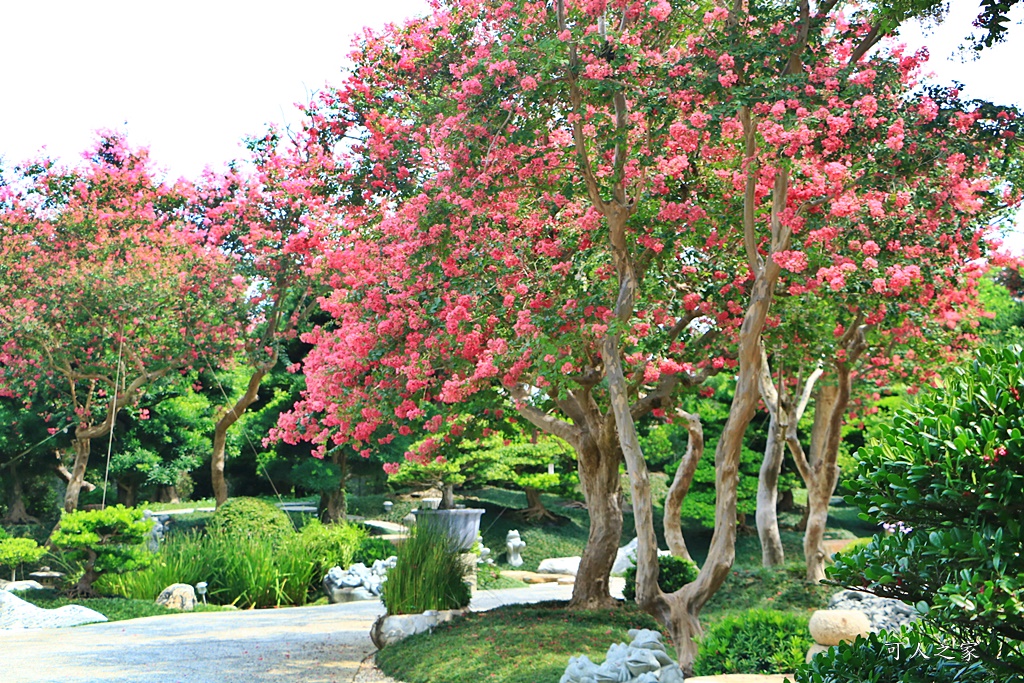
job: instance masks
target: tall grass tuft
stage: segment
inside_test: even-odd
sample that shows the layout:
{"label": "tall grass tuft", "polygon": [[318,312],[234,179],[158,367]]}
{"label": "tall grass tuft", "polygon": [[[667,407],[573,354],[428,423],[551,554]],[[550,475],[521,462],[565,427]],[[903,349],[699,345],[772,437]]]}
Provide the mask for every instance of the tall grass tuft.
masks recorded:
{"label": "tall grass tuft", "polygon": [[427,524],[417,524],[413,529],[411,535],[397,547],[397,565],[390,570],[383,588],[383,598],[388,614],[415,614],[430,610],[458,609],[467,606],[470,600],[470,586],[465,582],[466,566],[457,543],[441,528]]}
{"label": "tall grass tuft", "polygon": [[319,593],[321,579],[330,567],[336,565],[347,566],[367,532],[351,525],[324,526],[312,522],[300,532],[281,535],[243,535],[220,531],[184,533],[166,536],[155,562],[146,570],[109,578],[100,586],[101,590],[131,598],[152,600],[170,584],[208,582],[208,599],[215,603],[258,608],[305,604]]}

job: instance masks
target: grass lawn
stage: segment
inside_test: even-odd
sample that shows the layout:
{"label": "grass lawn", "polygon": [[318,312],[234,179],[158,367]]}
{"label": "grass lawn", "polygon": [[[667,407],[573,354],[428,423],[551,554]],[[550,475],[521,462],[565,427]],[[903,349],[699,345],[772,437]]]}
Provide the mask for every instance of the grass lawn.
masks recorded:
{"label": "grass lawn", "polygon": [[653,618],[631,605],[624,604],[615,609],[567,613],[560,602],[523,606],[509,606],[483,613],[472,613],[435,629],[433,633],[419,634],[377,653],[377,663],[384,672],[406,683],[478,683],[483,680],[504,683],[556,683],[563,674],[570,656],[585,654],[595,661],[602,662],[610,644],[628,640],[627,631],[632,628],[659,628]]}
{"label": "grass lawn", "polygon": [[[182,613],[156,604],[152,601],[127,599],[118,597],[105,597],[82,599],[69,599],[52,590],[45,590],[24,591],[16,593],[17,596],[37,606],[47,609],[53,609],[71,604],[80,605],[94,610],[106,616],[110,622],[137,618]],[[197,604],[194,611],[199,612],[225,611],[223,606]]]}

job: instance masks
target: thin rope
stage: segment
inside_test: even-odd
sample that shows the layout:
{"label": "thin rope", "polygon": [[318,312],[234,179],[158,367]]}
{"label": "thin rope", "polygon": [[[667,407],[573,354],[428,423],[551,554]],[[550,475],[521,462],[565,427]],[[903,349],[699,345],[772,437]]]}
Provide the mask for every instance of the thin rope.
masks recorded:
{"label": "thin rope", "polygon": [[109,481],[109,473],[112,448],[112,441],[116,422],[118,389],[121,381],[121,372],[123,343],[123,328],[120,336],[119,351],[115,378],[115,382],[110,420],[111,420],[108,439],[108,447],[106,459],[106,465],[101,509],[105,509],[108,485]]}
{"label": "thin rope", "polygon": [[30,446],[22,452],[7,462],[2,466],[10,466],[18,462],[39,446],[55,438],[59,435],[68,431],[74,424],[68,424],[63,428],[56,431],[52,434],[40,441]]}

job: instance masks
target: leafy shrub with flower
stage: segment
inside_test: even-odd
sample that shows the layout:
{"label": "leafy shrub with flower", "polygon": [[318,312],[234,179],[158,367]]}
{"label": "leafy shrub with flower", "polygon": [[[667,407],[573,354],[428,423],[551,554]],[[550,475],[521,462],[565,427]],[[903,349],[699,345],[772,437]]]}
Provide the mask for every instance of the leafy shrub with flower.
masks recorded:
{"label": "leafy shrub with flower", "polygon": [[894,528],[897,532],[876,535],[870,544],[855,553],[840,554],[829,574],[839,584],[915,604],[924,617],[914,634],[890,634],[885,638],[841,646],[841,652],[816,661],[797,676],[797,682],[862,680],[864,671],[883,672],[874,681],[906,681],[905,671],[922,669],[920,680],[982,680],[1006,682],[1020,680],[1024,673],[1024,532],[1019,516],[1024,502],[1024,369],[1020,366],[1021,347],[981,350],[971,365],[954,370],[940,389],[922,395],[917,404],[898,413],[879,439],[860,450],[858,475],[848,485],[853,494],[846,499],[860,507],[862,518]]}

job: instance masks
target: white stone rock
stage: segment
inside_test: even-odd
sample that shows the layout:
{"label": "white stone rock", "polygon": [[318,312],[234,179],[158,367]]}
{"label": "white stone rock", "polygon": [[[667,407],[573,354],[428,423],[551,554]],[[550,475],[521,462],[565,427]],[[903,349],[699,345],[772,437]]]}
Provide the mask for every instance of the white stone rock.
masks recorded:
{"label": "white stone rock", "polygon": [[829,649],[834,646],[823,645],[815,642],[811,645],[805,658],[805,663],[810,663],[814,656]]}
{"label": "white stone rock", "polygon": [[683,673],[677,664],[667,654],[659,633],[645,629],[629,630],[631,644],[617,643],[611,645],[607,652],[605,661],[598,666],[585,657],[570,658],[568,666],[559,683],[683,683]]}
{"label": "white stone rock", "polygon": [[449,621],[454,617],[466,613],[462,610],[429,610],[421,614],[409,615],[384,615],[378,618],[373,625],[370,632],[371,640],[377,648],[381,649],[413,635],[431,630],[439,624]]}
{"label": "white stone rock", "polygon": [[196,596],[194,587],[188,584],[181,583],[177,583],[169,586],[160,593],[156,600],[156,604],[172,609],[182,611],[191,611],[195,608],[196,602]]}
{"label": "white stone rock", "polygon": [[40,590],[44,588],[44,586],[38,582],[33,580],[24,580],[22,581],[5,582],[5,585],[0,586],[0,590],[5,591],[15,592],[33,590]]}
{"label": "white stone rock", "polygon": [[549,558],[541,561],[537,569],[537,573],[566,574],[576,576],[580,565],[581,557],[576,556],[573,557]]}
{"label": "white stone rock", "polygon": [[614,563],[611,570],[611,574],[618,576],[624,574],[627,569],[634,565],[635,556],[638,542],[636,537],[626,545],[618,549]]}
{"label": "white stone rock", "polygon": [[843,590],[833,595],[830,599],[828,606],[830,610],[856,610],[866,614],[871,623],[872,630],[876,632],[884,630],[889,631],[896,631],[902,626],[910,624],[920,617],[916,609],[910,605],[899,600],[879,597],[865,592],[848,590]]}
{"label": "white stone rock", "polygon": [[106,617],[98,612],[79,605],[69,605],[50,610],[37,607],[6,591],[0,591],[0,630],[9,629],[58,628],[107,621]]}
{"label": "white stone rock", "polygon": [[809,628],[811,635],[818,644],[829,646],[837,645],[842,641],[852,642],[859,635],[867,635],[871,630],[871,624],[868,618],[864,613],[854,610],[816,610],[809,621]]}

